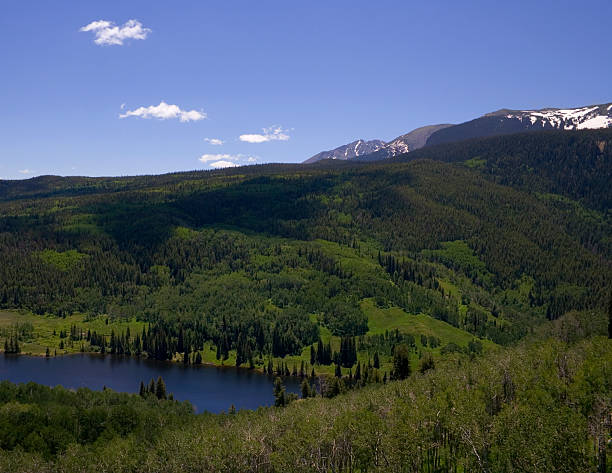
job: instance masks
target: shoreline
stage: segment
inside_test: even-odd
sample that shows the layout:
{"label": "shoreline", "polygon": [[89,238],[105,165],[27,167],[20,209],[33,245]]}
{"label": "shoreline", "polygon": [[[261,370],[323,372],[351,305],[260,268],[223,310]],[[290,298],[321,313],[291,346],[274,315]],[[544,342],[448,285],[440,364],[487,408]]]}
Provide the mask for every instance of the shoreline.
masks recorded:
{"label": "shoreline", "polygon": [[[15,353],[6,353],[1,349],[0,354],[5,357],[26,357],[48,359],[80,355],[85,355],[95,357],[105,358],[110,357],[119,359],[121,358],[125,359],[180,366],[187,367],[195,367],[216,368],[224,370],[232,369],[256,373],[260,375],[272,378],[278,376],[265,373],[261,367],[255,367],[251,368],[243,366],[217,364],[209,362],[203,362],[199,364],[185,364],[178,360],[160,360],[143,356],[140,357],[133,355],[103,353],[97,352],[71,352],[52,355],[48,357],[44,354],[38,354],[29,352]],[[300,375],[294,376],[290,374],[290,376],[280,375],[281,378],[288,378],[301,379]],[[306,377],[310,377],[308,374]]]}

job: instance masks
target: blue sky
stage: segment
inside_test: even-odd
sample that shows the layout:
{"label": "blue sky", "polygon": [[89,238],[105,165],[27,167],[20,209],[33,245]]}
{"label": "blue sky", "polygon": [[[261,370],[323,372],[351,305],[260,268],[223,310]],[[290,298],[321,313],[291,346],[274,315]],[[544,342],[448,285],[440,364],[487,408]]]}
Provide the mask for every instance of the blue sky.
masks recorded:
{"label": "blue sky", "polygon": [[0,179],[15,179],[44,174],[75,175],[131,175],[209,168],[229,163],[300,162],[314,154],[360,138],[389,140],[422,125],[464,121],[500,108],[570,107],[612,101],[612,1],[601,1],[367,1],[276,2],[272,1],[51,1],[3,0],[0,9]]}

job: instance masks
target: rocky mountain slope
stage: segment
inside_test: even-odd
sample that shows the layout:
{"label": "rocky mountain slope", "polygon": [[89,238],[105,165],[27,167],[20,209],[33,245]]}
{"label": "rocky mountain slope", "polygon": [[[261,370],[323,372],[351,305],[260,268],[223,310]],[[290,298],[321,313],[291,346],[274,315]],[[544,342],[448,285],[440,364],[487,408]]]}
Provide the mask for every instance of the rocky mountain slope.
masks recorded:
{"label": "rocky mountain slope", "polygon": [[550,108],[537,110],[515,110],[503,109],[483,116],[470,121],[437,131],[428,138],[426,146],[482,137],[530,131],[553,130],[573,130],[607,128],[612,127],[612,103],[607,104],[594,105],[577,108],[565,109]]}
{"label": "rocky mountain slope", "polygon": [[311,163],[325,159],[333,159],[367,161],[376,161],[389,158],[431,145],[461,141],[468,139],[532,131],[553,130],[572,130],[612,128],[612,103],[566,109],[550,108],[535,110],[518,110],[502,109],[458,125],[444,124],[423,126],[386,143],[380,140],[358,140],[329,151],[320,152],[303,163]]}
{"label": "rocky mountain slope", "polygon": [[325,159],[332,159],[349,160],[363,155],[367,155],[375,152],[385,146],[385,142],[378,140],[365,141],[360,139],[353,142],[331,150],[321,152],[304,161],[304,163],[313,163]]}

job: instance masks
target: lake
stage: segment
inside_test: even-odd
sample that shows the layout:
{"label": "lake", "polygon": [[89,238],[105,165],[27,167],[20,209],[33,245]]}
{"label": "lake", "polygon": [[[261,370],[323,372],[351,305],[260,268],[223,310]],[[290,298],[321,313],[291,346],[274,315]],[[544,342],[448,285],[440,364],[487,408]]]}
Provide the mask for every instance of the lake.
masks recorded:
{"label": "lake", "polygon": [[[137,393],[141,379],[146,384],[153,378],[163,377],[168,393],[173,393],[175,399],[190,401],[198,412],[208,411],[215,413],[228,410],[232,404],[238,409],[252,409],[273,404],[273,378],[251,370],[232,367],[190,366],[174,363],[128,357],[77,354],[49,358],[18,355],[0,355],[0,380],[7,380],[16,383],[34,382],[50,386],[62,385],[67,388],[87,387],[93,390],[100,390],[105,386],[116,391]],[[300,379],[296,378],[285,378],[284,383],[288,392],[299,392]]]}

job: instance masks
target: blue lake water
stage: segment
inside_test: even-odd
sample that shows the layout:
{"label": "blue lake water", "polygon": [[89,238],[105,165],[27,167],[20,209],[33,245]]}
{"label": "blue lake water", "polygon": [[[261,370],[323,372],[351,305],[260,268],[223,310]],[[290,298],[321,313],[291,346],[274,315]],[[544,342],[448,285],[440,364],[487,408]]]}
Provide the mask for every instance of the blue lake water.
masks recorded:
{"label": "blue lake water", "polygon": [[[127,392],[138,392],[141,379],[146,385],[152,379],[162,375],[168,391],[174,394],[175,399],[190,401],[198,412],[208,411],[215,413],[228,410],[232,404],[238,409],[252,409],[273,404],[273,378],[254,371],[232,367],[221,368],[209,366],[185,366],[181,364],[126,357],[77,354],[49,358],[14,355],[0,355],[0,380],[7,380],[16,383],[34,382],[50,386],[60,385],[74,389],[85,387],[95,390],[101,390],[105,386],[116,391]],[[285,378],[284,382],[288,392],[299,392],[300,379],[294,378]]]}

